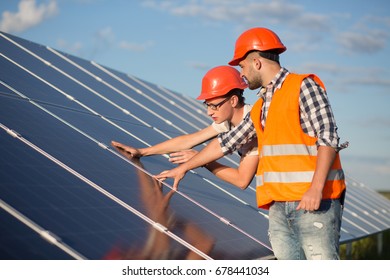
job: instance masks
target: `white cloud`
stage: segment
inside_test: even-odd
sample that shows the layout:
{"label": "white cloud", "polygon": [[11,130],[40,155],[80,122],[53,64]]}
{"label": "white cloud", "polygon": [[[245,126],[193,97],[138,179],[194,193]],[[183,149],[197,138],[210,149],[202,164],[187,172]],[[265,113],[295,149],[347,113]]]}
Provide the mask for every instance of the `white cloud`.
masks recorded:
{"label": "white cloud", "polygon": [[345,48],[347,52],[351,51],[355,53],[372,53],[377,52],[385,48],[386,42],[388,36],[384,32],[376,30],[372,30],[370,31],[365,31],[364,33],[350,32],[345,32],[340,34],[339,39],[340,44]]}
{"label": "white cloud", "polygon": [[45,19],[52,16],[56,14],[58,10],[56,1],[52,0],[47,4],[42,4],[38,6],[34,0],[21,0],[18,5],[18,11],[14,13],[9,11],[4,11],[1,18],[0,25],[0,30],[7,32],[20,32],[37,25]]}
{"label": "white cloud", "polygon": [[234,21],[248,25],[277,24],[283,24],[302,27],[313,30],[319,30],[324,28],[328,28],[329,17],[327,15],[312,13],[308,13],[302,5],[293,4],[285,0],[263,1],[256,0],[238,1],[210,0],[186,1],[164,1],[148,0],[143,2],[145,7],[157,9],[170,13],[176,16],[189,17],[199,17],[207,20],[222,21]]}
{"label": "white cloud", "polygon": [[119,48],[130,51],[137,52],[142,52],[151,47],[155,44],[154,43],[153,41],[148,41],[144,43],[136,43],[123,41],[119,43]]}
{"label": "white cloud", "polygon": [[112,41],[114,38],[115,37],[111,27],[106,27],[97,31],[96,36],[98,38],[101,40],[110,41]]}
{"label": "white cloud", "polygon": [[194,69],[203,70],[201,71],[206,71],[212,68],[211,67],[210,65],[206,63],[196,62],[189,62],[190,67]]}
{"label": "white cloud", "polygon": [[63,39],[59,39],[58,38],[57,43],[58,48],[63,50],[69,53],[80,55],[83,48],[83,44],[80,42],[70,43],[66,41]]}
{"label": "white cloud", "polygon": [[[292,37],[291,41],[300,41],[295,45],[291,45],[290,50],[309,51],[318,48],[323,41],[335,40],[335,43],[340,45],[343,51],[349,54],[376,53],[386,48],[390,34],[387,30],[390,25],[390,17],[382,17],[368,14],[357,18],[348,12],[340,13],[323,13],[310,11],[305,5],[283,0],[264,1],[258,0],[229,1],[219,0],[189,0],[185,1],[169,0],[160,1],[154,0],[144,0],[143,5],[148,8],[158,9],[175,16],[196,18],[203,21],[222,22],[235,22],[242,29],[253,26],[271,26],[280,25],[284,31],[281,35],[286,40]],[[336,25],[341,22],[347,25],[340,32]],[[301,40],[296,40],[297,33]]]}

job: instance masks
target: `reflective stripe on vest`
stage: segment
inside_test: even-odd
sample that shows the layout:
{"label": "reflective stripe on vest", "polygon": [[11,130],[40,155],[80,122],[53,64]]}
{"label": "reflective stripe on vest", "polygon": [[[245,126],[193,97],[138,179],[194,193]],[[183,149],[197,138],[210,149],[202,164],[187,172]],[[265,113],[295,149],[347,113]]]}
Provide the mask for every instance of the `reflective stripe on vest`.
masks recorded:
{"label": "reflective stripe on vest", "polygon": [[[306,182],[310,183],[312,180],[315,171],[304,171],[302,172],[265,172],[263,176],[259,175],[256,175],[256,186],[262,186],[265,182],[280,183],[289,183],[302,182]],[[327,177],[327,181],[340,180],[344,180],[344,173],[342,169],[335,170],[330,170]]]}
{"label": "reflective stripe on vest", "polygon": [[316,156],[317,154],[317,146],[315,145],[311,146],[307,146],[304,144],[285,144],[281,145],[264,145],[262,148],[262,156],[273,156],[294,155],[305,155]]}

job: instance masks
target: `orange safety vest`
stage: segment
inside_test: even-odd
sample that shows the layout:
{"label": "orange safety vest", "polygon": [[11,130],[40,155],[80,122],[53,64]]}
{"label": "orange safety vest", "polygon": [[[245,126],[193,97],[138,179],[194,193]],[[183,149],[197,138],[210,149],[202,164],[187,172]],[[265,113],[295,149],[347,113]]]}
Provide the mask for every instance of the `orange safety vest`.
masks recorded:
{"label": "orange safety vest", "polygon": [[[303,132],[300,123],[299,98],[301,84],[304,78],[309,77],[313,78],[321,87],[325,88],[322,82],[317,76],[310,74],[301,75],[289,73],[287,76],[281,88],[276,90],[272,98],[266,121],[266,125],[264,131],[261,125],[261,118],[263,99],[260,98],[254,105],[251,111],[251,117],[257,133],[259,154],[259,162],[256,177],[256,196],[257,204],[259,208],[269,209],[270,204],[274,201],[299,201],[305,192],[309,189],[316,167],[317,154],[316,137],[312,137]],[[327,178],[323,191],[322,199],[333,199],[340,198],[345,188],[344,175],[340,161],[338,152]]]}

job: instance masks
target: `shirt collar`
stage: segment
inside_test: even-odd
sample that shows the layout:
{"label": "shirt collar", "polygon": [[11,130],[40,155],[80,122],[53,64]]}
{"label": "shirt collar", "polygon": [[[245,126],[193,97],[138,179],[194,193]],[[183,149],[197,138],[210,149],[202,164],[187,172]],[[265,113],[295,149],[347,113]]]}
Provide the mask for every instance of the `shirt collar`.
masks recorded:
{"label": "shirt collar", "polygon": [[268,90],[266,89],[271,87],[275,89],[280,89],[285,79],[289,73],[289,72],[286,68],[282,67],[281,68],[279,71],[271,81],[266,87],[262,87],[260,88],[258,93],[257,94],[258,97],[264,98],[267,91]]}
{"label": "shirt collar", "polygon": [[284,81],[289,73],[287,69],[283,67],[282,66],[280,70],[274,78],[270,83],[271,84],[272,84],[274,88],[280,89]]}

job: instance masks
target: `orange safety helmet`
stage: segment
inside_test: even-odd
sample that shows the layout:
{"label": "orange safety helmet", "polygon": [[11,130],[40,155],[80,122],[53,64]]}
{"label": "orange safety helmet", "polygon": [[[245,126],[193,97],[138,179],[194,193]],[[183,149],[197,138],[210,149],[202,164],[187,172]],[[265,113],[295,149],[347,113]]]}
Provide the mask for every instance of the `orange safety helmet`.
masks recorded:
{"label": "orange safety helmet", "polygon": [[218,66],[213,68],[206,73],[202,80],[202,87],[200,95],[196,98],[199,100],[204,100],[219,97],[225,95],[234,88],[243,89],[247,88],[247,85],[243,79],[240,75],[239,71],[232,67],[228,66]]}
{"label": "orange safety helmet", "polygon": [[267,51],[271,51],[276,54],[279,54],[283,52],[287,49],[283,44],[278,36],[274,32],[269,29],[260,27],[256,27],[248,30],[242,33],[238,38],[235,45],[234,58],[227,64],[235,66],[238,65],[240,61],[244,58],[249,51],[256,50],[264,52]]}

